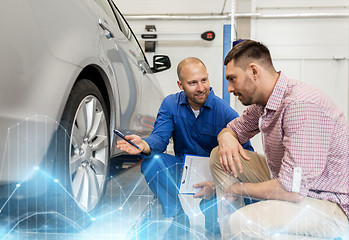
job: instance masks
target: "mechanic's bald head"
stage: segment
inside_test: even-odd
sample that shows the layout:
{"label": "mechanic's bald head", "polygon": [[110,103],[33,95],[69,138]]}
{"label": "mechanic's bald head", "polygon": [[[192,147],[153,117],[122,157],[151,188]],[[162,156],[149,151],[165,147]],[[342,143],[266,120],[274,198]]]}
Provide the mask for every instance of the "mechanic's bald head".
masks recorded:
{"label": "mechanic's bald head", "polygon": [[179,63],[177,67],[177,74],[180,81],[182,81],[183,77],[182,79],[182,70],[183,66],[186,66],[196,64],[202,64],[205,68],[206,70],[206,67],[204,63],[199,59],[194,57],[190,57],[186,58]]}

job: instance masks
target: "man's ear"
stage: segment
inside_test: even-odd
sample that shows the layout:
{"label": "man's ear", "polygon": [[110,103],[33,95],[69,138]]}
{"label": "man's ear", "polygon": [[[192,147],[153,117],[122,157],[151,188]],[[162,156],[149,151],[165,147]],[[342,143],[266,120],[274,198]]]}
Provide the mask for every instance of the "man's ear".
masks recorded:
{"label": "man's ear", "polygon": [[249,66],[250,71],[253,78],[255,81],[258,77],[259,73],[259,69],[258,65],[257,65],[253,63],[252,62]]}
{"label": "man's ear", "polygon": [[183,91],[183,85],[181,81],[179,80],[177,80],[177,84],[181,91],[182,89]]}

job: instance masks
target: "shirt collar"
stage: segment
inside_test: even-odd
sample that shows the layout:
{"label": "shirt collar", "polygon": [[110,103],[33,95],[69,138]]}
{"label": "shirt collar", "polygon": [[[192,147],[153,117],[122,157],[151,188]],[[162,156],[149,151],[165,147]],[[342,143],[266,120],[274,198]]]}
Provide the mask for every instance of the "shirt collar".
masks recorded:
{"label": "shirt collar", "polygon": [[[204,105],[203,105],[204,107],[213,108],[214,103],[213,99],[215,95],[213,90],[211,86],[210,88],[210,92],[206,101]],[[189,105],[187,98],[184,92],[185,91],[181,91],[180,95],[179,104],[183,105],[184,104]]]}
{"label": "shirt collar", "polygon": [[267,109],[273,110],[276,111],[280,105],[282,101],[283,97],[287,87],[288,80],[286,76],[283,72],[280,71],[280,74],[272,93],[269,98],[265,107]]}

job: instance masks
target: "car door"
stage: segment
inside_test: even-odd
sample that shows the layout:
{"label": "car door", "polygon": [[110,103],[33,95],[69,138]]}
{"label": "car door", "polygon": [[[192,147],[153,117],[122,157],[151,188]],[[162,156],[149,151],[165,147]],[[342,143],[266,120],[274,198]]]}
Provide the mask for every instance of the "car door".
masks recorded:
{"label": "car door", "polygon": [[120,104],[111,110],[117,112],[116,116],[120,116],[115,127],[126,134],[133,133],[136,129],[137,123],[136,115],[140,108],[141,97],[142,93],[142,86],[139,79],[135,76],[133,65],[136,59],[132,45],[129,40],[122,31],[113,9],[112,9],[108,0],[94,0],[98,9],[96,10],[98,19],[98,24],[100,31],[100,37],[104,50],[103,60],[108,62],[109,67],[108,71],[112,74],[111,85],[115,87],[114,91],[118,92],[113,96],[119,96],[118,102]]}
{"label": "car door", "polygon": [[120,12],[117,8],[114,3],[110,2],[113,8],[120,25],[122,31],[129,41],[133,50],[130,51],[132,56],[129,60],[132,62],[131,66],[134,72],[134,76],[138,79],[142,87],[142,91],[140,108],[136,118],[138,122],[136,126],[137,134],[143,137],[150,135],[154,124],[158,109],[163,99],[163,94],[157,81],[156,80],[152,70],[151,70],[139,43],[136,38],[132,30]]}

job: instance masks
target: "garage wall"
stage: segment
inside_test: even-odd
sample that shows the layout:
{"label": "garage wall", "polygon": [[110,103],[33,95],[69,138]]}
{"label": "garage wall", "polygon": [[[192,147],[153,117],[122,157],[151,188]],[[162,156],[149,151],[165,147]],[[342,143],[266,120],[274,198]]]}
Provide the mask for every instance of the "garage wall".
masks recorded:
{"label": "garage wall", "polygon": [[[176,84],[177,79],[176,68],[179,62],[185,58],[191,56],[200,58],[205,63],[207,67],[211,84],[215,92],[218,96],[222,96],[222,76],[223,42],[223,30],[224,20],[193,20],[189,21],[181,20],[128,20],[136,35],[140,35],[140,33],[145,32],[145,25],[155,25],[160,38],[163,36],[168,40],[161,40],[157,41],[155,54],[167,54],[171,58],[172,67],[170,70],[162,72],[156,74],[161,83],[161,87],[165,94],[166,95],[180,91]],[[200,35],[204,32],[210,30],[216,32],[216,38],[212,41],[201,40]],[[146,53],[148,61],[151,62],[152,57],[154,54]],[[141,45],[144,46],[144,41],[140,41]],[[138,39],[142,40],[139,36]]]}

